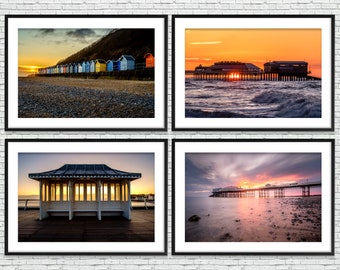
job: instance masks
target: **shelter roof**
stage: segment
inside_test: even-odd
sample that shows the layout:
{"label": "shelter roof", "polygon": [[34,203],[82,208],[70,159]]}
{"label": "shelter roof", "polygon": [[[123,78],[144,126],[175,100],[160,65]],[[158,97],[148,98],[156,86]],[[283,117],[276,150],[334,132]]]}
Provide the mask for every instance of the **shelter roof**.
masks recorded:
{"label": "shelter roof", "polygon": [[117,170],[111,168],[105,164],[66,164],[59,168],[49,171],[37,173],[30,173],[29,178],[37,180],[44,179],[52,179],[56,180],[61,179],[73,179],[94,178],[99,179],[97,178],[110,179],[124,179],[135,180],[141,178],[141,173],[134,173]]}

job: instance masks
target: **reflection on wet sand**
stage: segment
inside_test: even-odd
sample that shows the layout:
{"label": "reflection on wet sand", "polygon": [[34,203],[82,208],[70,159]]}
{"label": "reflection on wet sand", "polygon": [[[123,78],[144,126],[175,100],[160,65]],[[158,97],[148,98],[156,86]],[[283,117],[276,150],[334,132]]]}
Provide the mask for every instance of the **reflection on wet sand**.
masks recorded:
{"label": "reflection on wet sand", "polygon": [[[321,242],[321,196],[314,196],[310,197],[265,198],[186,198],[186,241],[189,242],[289,242]],[[195,221],[189,221],[189,218],[194,215],[198,215],[199,219]]]}

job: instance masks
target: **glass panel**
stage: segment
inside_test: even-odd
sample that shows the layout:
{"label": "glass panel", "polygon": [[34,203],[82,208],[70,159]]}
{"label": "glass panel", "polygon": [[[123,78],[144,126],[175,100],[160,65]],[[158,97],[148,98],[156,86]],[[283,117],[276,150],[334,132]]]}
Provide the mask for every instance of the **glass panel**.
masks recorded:
{"label": "glass panel", "polygon": [[46,200],[45,195],[45,185],[43,182],[41,192],[42,192],[41,197],[43,202],[44,201]]}
{"label": "glass panel", "polygon": [[79,201],[79,184],[75,184],[74,187],[75,190],[74,191],[75,196],[74,200],[77,201]]}
{"label": "glass panel", "polygon": [[104,183],[103,185],[102,183],[102,201],[108,201],[108,183]]}
{"label": "glass panel", "polygon": [[51,184],[51,201],[55,201],[55,184]]}
{"label": "glass panel", "polygon": [[128,195],[129,197],[128,190],[128,185],[126,182],[125,187],[125,199],[127,202],[129,198]]}
{"label": "glass panel", "polygon": [[87,201],[91,201],[92,200],[91,191],[91,184],[87,183],[89,184],[86,184],[86,199]]}
{"label": "glass panel", "polygon": [[60,201],[60,184],[56,184],[56,201]]}
{"label": "glass panel", "polygon": [[115,197],[115,185],[116,184],[112,183],[110,185],[111,190],[110,199],[111,201],[115,201],[116,200]]}
{"label": "glass panel", "polygon": [[79,192],[80,198],[79,199],[80,201],[84,201],[84,184],[80,184]]}
{"label": "glass panel", "polygon": [[125,201],[125,184],[123,184],[121,185],[122,191],[122,201]]}
{"label": "glass panel", "polygon": [[116,200],[120,201],[121,200],[120,193],[120,183],[116,183]]}
{"label": "glass panel", "polygon": [[45,185],[46,191],[46,195],[45,193],[46,197],[46,200],[44,201],[49,201],[49,184],[47,184]]}
{"label": "glass panel", "polygon": [[92,188],[92,192],[91,193],[92,197],[92,201],[96,201],[96,184],[92,184],[91,186]]}
{"label": "glass panel", "polygon": [[68,199],[68,185],[64,183],[62,189],[63,189],[62,192],[63,195],[62,198],[63,201],[67,201]]}

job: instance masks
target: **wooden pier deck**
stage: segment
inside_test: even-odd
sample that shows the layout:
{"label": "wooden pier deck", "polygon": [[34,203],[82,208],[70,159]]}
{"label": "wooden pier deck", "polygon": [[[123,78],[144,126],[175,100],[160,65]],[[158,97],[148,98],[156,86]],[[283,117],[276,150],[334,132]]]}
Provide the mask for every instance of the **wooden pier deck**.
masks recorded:
{"label": "wooden pier deck", "polygon": [[26,210],[28,211],[19,210],[19,241],[23,242],[27,241],[32,242],[153,242],[155,237],[154,232],[154,210],[145,210],[140,209],[131,211],[131,219],[130,221],[122,217],[103,217],[101,221],[94,217],[75,217],[70,222],[67,217],[50,217],[43,220],[39,221],[39,210]]}

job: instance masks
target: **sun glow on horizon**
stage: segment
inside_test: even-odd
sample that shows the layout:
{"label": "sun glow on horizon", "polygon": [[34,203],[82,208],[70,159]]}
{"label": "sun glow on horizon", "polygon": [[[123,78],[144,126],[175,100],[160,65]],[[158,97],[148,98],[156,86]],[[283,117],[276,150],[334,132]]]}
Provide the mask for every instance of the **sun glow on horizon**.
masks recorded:
{"label": "sun glow on horizon", "polygon": [[129,172],[137,172],[142,174],[141,178],[131,181],[131,194],[154,194],[154,155],[151,153],[130,153],[86,154],[68,154],[38,153],[34,154],[28,153],[23,154],[19,154],[19,175],[18,196],[31,196],[39,194],[39,181],[28,178],[28,173],[37,173],[52,170],[59,168],[65,164],[105,164],[113,169]]}
{"label": "sun glow on horizon", "polygon": [[204,66],[210,66],[219,61],[238,61],[248,63],[253,63],[263,70],[265,62],[276,61],[304,61],[308,62],[308,68],[311,72],[311,75],[321,78],[321,29],[271,29],[187,29],[185,36],[185,70],[194,70],[200,63]]}

